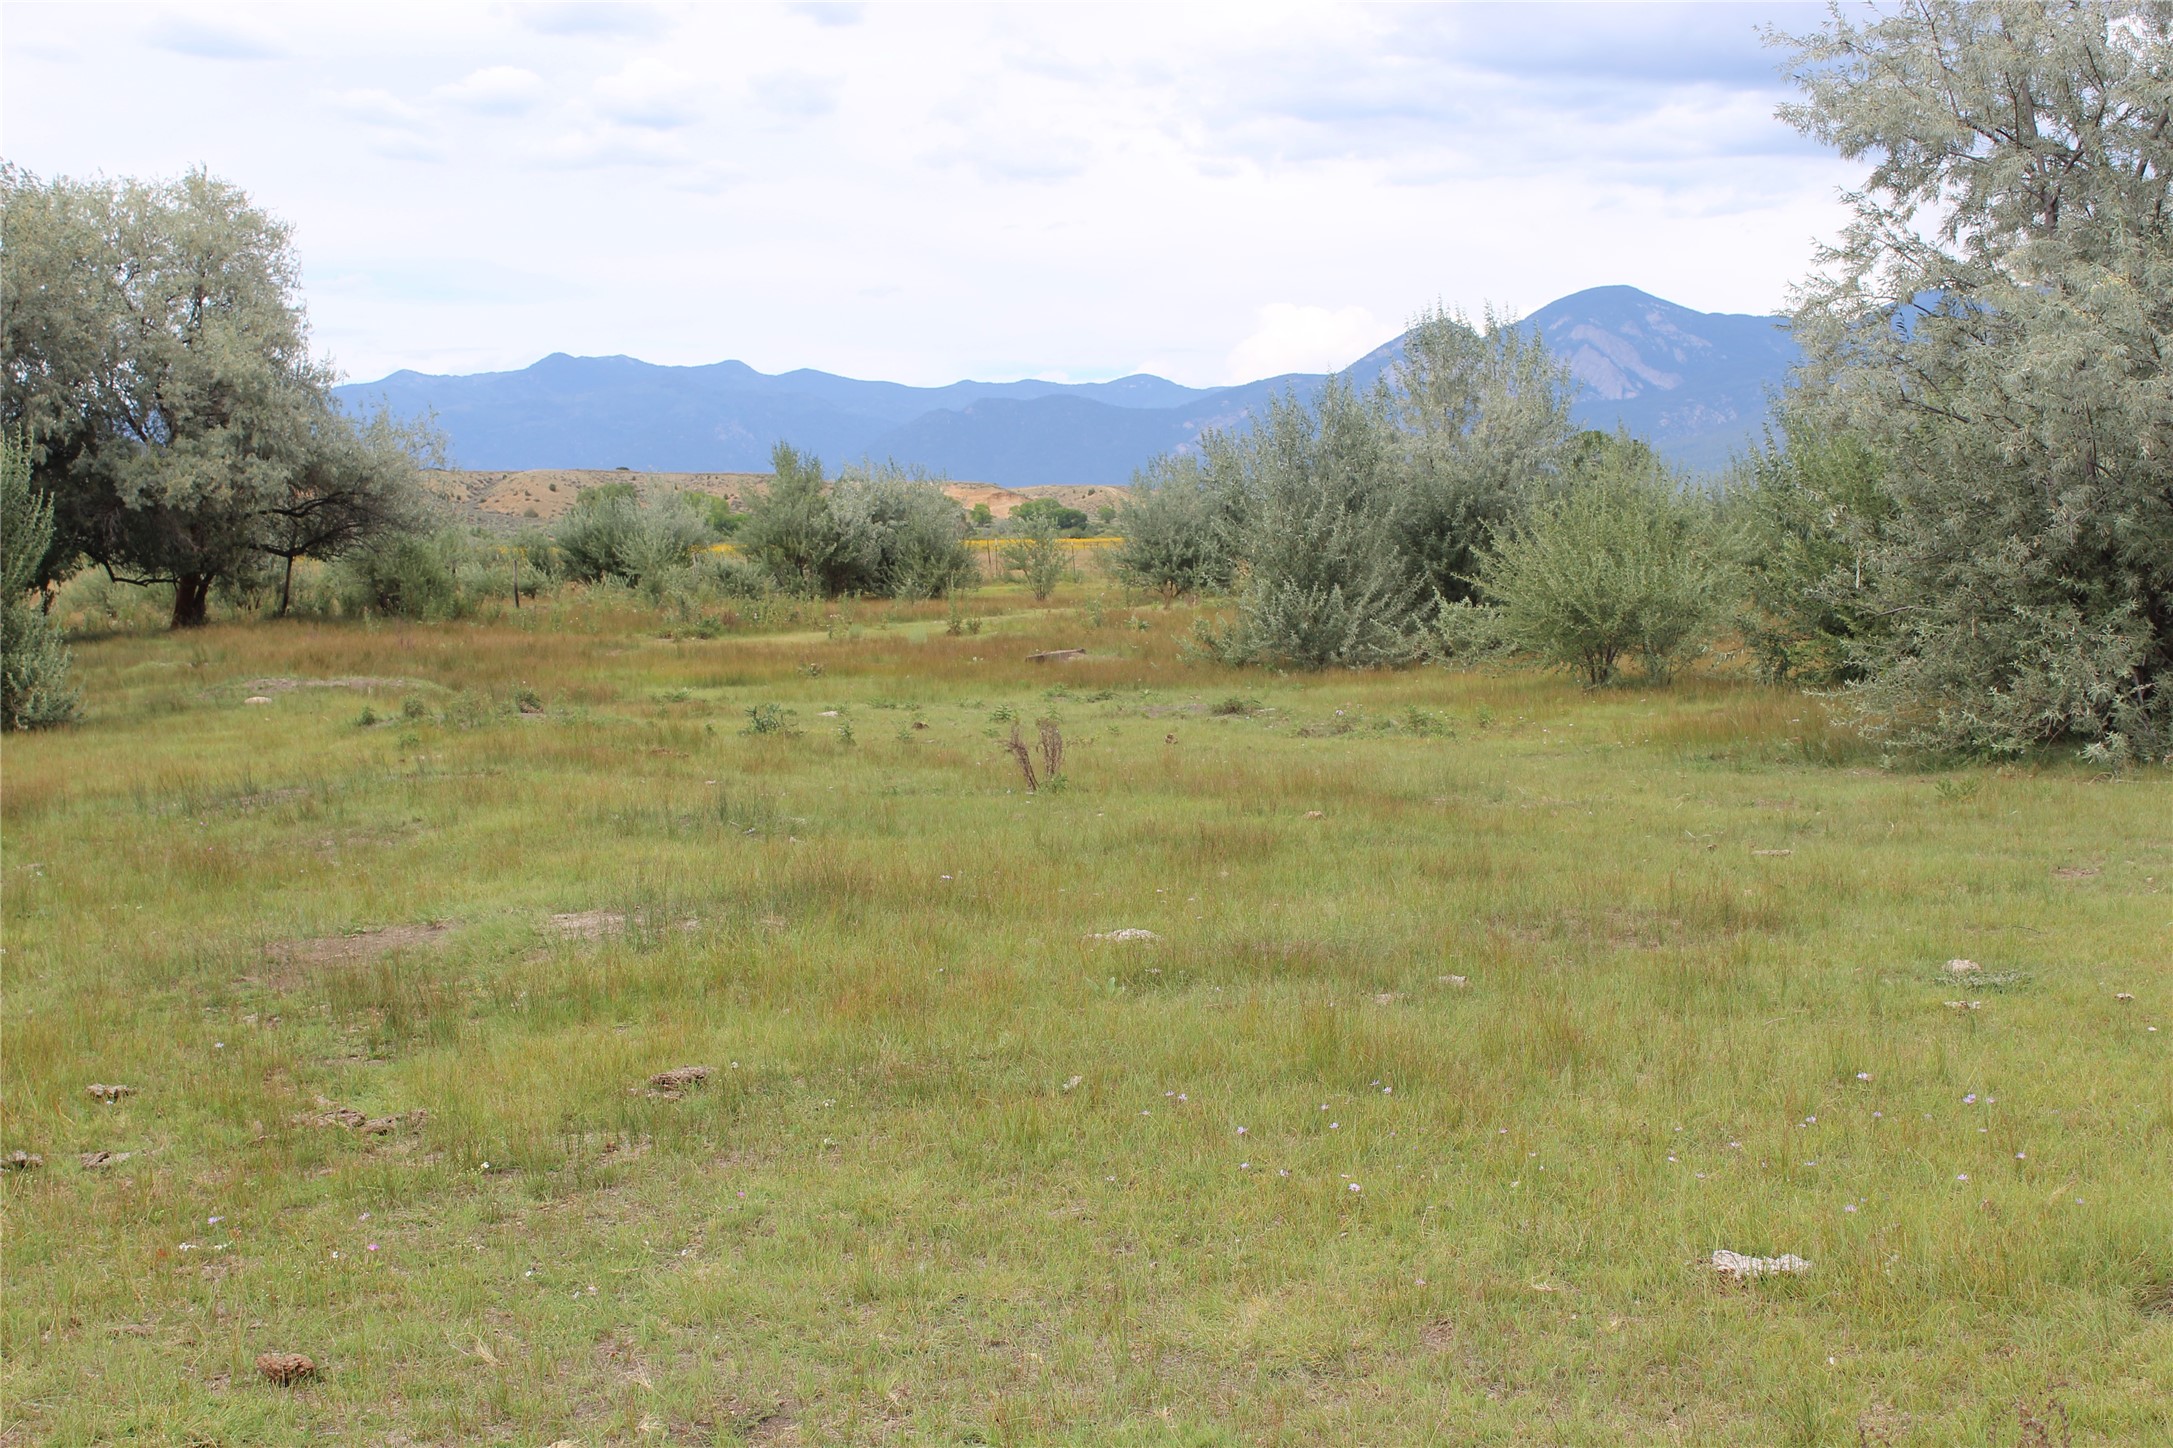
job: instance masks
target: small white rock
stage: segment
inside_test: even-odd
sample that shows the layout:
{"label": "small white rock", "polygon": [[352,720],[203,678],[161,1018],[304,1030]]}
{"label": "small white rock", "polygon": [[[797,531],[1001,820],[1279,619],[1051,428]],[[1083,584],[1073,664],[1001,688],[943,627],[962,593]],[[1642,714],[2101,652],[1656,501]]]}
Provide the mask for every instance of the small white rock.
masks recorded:
{"label": "small white rock", "polygon": [[1812,1264],[1799,1256],[1789,1254],[1768,1258],[1750,1256],[1725,1249],[1717,1249],[1712,1253],[1711,1266],[1715,1271],[1743,1280],[1771,1274],[1799,1274],[1809,1271]]}

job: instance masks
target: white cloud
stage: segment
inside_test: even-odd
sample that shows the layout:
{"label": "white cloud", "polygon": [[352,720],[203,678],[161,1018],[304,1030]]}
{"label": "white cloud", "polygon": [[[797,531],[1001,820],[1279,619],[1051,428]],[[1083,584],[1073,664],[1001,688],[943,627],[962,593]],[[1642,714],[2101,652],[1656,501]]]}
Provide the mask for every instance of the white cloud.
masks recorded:
{"label": "white cloud", "polygon": [[807,3],[796,3],[790,7],[793,12],[823,27],[847,27],[859,24],[864,17],[865,5],[853,3],[827,3],[823,0],[807,0]]}
{"label": "white cloud", "polygon": [[534,154],[543,165],[565,168],[644,167],[673,167],[691,165],[695,158],[679,137],[652,129],[605,124],[560,133],[543,142]]}
{"label": "white cloud", "polygon": [[446,152],[421,110],[390,92],[372,87],[341,92],[326,98],[330,110],[357,124],[356,142],[372,154],[391,160],[436,162],[445,159]]}
{"label": "white cloud", "polygon": [[407,130],[419,129],[426,119],[420,110],[387,90],[372,88],[344,90],[329,97],[329,104],[341,114],[355,121],[374,127]]}
{"label": "white cloud", "polygon": [[[558,349],[690,364],[737,356],[768,371],[804,366],[919,382],[1041,373],[1104,377],[1148,365],[1194,384],[1349,364],[1434,298],[1475,311],[1489,298],[1526,310],[1586,286],[1624,281],[1703,310],[1775,308],[1842,220],[1835,189],[1862,178],[1772,118],[1781,87],[1754,27],[1810,28],[1819,12],[1776,3],[1658,8],[1262,6],[1223,0],[1165,7],[638,5],[559,6],[486,0],[277,7],[195,0],[151,12],[89,46],[78,6],[9,5],[0,57],[0,123],[11,159],[40,174],[170,176],[204,161],[293,225],[307,275],[352,280],[309,295],[314,336],[359,378],[413,365],[519,366]],[[421,286],[449,238],[475,238],[521,287]]]}
{"label": "white cloud", "polygon": [[592,87],[595,107],[603,115],[627,125],[660,130],[676,129],[694,122],[698,113],[694,103],[692,77],[662,61],[646,57],[632,60],[615,73],[598,80]]}
{"label": "white cloud", "polygon": [[280,55],[280,49],[261,35],[253,35],[245,28],[232,28],[179,17],[169,17],[156,24],[149,33],[152,44],[163,50],[196,58],[222,60],[268,60]]}
{"label": "white cloud", "polygon": [[779,72],[756,77],[749,83],[752,94],[765,108],[779,115],[791,118],[810,118],[830,113],[836,109],[841,85],[836,80],[801,72]]}
{"label": "white cloud", "polygon": [[1398,328],[1380,321],[1369,309],[1357,305],[1338,308],[1278,302],[1257,309],[1255,330],[1228,352],[1224,380],[1232,383],[1296,372],[1327,372],[1341,369],[1397,334]]}
{"label": "white cloud", "polygon": [[481,114],[496,115],[519,114],[531,109],[545,97],[546,89],[542,78],[533,71],[514,66],[496,65],[472,71],[460,81],[437,87],[433,94],[455,106]]}
{"label": "white cloud", "polygon": [[656,6],[624,0],[608,0],[604,3],[538,3],[534,0],[509,7],[527,28],[553,36],[649,36],[664,30],[666,21]]}

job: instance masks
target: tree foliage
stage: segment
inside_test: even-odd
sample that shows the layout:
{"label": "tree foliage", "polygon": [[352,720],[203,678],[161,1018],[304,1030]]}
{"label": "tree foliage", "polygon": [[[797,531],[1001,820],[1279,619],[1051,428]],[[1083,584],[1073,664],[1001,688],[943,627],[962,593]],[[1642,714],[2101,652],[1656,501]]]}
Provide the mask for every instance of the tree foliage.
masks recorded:
{"label": "tree foliage", "polygon": [[276,558],[329,557],[412,522],[416,467],[430,452],[428,435],[382,420],[360,429],[336,408],[329,365],[310,356],[290,230],[232,186],[198,170],[171,182],[42,182],[11,165],[0,171],[0,284],[6,298],[0,417],[31,432],[33,487],[52,499],[57,542],[44,566],[47,582],[82,557],[129,582],[173,584],[175,625],[201,623],[213,583]]}
{"label": "tree foliage", "polygon": [[50,547],[53,528],[51,500],[32,489],[29,442],[15,429],[0,432],[0,729],[14,730],[47,726],[68,721],[78,712],[79,693],[68,684],[70,655],[50,617],[27,602]]}
{"label": "tree foliage", "polygon": [[1366,666],[1404,662],[1417,652],[1419,611],[1427,604],[1420,570],[1400,527],[1408,495],[1382,393],[1362,397],[1340,379],[1331,379],[1310,404],[1288,396],[1275,400],[1242,441],[1238,467],[1244,484],[1238,549],[1245,569],[1235,624],[1217,643],[1227,659],[1285,667]]}
{"label": "tree foliage", "polygon": [[847,468],[832,490],[830,505],[841,540],[841,568],[831,593],[859,593],[903,599],[942,597],[968,585],[976,571],[964,543],[968,527],[965,510],[945,493],[939,478],[888,462]]}
{"label": "tree foliage", "polygon": [[1007,521],[1024,530],[1044,519],[1055,532],[1079,536],[1089,525],[1089,515],[1083,510],[1064,505],[1051,497],[1032,498],[1015,508]]}
{"label": "tree foliage", "polygon": [[1469,595],[1468,576],[1477,547],[1558,484],[1575,444],[1568,414],[1575,387],[1565,365],[1551,356],[1536,334],[1490,308],[1483,314],[1483,332],[1465,318],[1436,307],[1420,315],[1407,335],[1390,391],[1391,415],[1402,443],[1411,484],[1403,530],[1426,592],[1454,602]]}
{"label": "tree foliage", "polygon": [[2068,4],[1910,0],[1859,25],[1840,12],[1819,32],[1788,38],[1803,99],[1782,114],[1847,157],[1873,163],[1847,229],[1802,292],[1794,327],[1808,354],[1799,407],[1824,436],[1856,435],[1875,459],[1893,513],[1863,551],[1870,606],[1885,625],[1858,644],[1856,696],[1871,727],[1917,746],[2009,753],[2064,740],[2110,755],[2173,751],[2173,287],[2173,6],[2084,0]]}

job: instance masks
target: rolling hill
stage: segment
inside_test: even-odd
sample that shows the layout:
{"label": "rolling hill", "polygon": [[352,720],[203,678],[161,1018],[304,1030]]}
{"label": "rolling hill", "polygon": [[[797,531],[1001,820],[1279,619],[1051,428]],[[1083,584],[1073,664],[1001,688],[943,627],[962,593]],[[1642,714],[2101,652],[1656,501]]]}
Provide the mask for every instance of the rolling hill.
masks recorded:
{"label": "rolling hill", "polygon": [[[455,466],[486,470],[632,468],[650,471],[721,472],[766,470],[772,444],[783,439],[835,462],[881,456],[1007,487],[1122,484],[1151,457],[1187,445],[1205,429],[1240,425],[1279,391],[1311,392],[1324,377],[1297,373],[1224,388],[1193,388],[1147,374],[1088,384],[965,381],[931,389],[805,370],[771,375],[733,360],[695,367],[657,366],[626,357],[578,358],[556,353],[520,371],[453,376],[403,372],[337,389],[351,408],[386,406],[403,416],[433,411],[451,441]],[[1525,320],[1569,363],[1580,385],[1575,415],[1586,427],[1628,427],[1686,469],[1714,470],[1756,438],[1770,390],[1780,385],[1798,354],[1780,318],[1699,313],[1624,285],[1582,291],[1542,307]],[[1346,374],[1365,385],[1394,363],[1400,337],[1355,361]]]}

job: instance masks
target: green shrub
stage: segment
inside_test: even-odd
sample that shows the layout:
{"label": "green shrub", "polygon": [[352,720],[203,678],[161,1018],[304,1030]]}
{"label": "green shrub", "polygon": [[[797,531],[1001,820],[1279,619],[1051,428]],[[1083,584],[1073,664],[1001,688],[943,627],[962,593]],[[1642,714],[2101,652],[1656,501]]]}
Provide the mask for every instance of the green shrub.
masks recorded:
{"label": "green shrub", "polygon": [[344,611],[417,619],[445,619],[460,613],[460,600],[450,556],[461,547],[458,538],[398,536],[352,552],[338,564],[338,597]]}
{"label": "green shrub", "polygon": [[1540,504],[1478,556],[1474,580],[1488,607],[1444,609],[1439,626],[1451,646],[1494,642],[1550,665],[1570,668],[1592,688],[1611,682],[1624,655],[1637,655],[1648,678],[1664,682],[1683,661],[1703,649],[1725,607],[1733,581],[1716,552],[1704,513],[1662,469],[1628,461],[1577,481],[1563,497]]}
{"label": "green shrub", "polygon": [[1067,570],[1068,562],[1053,518],[1048,513],[1038,513],[1028,517],[1023,535],[1004,547],[1006,566],[1019,573],[1037,602],[1048,600]]}
{"label": "green shrub", "polygon": [[777,592],[776,584],[767,571],[751,560],[722,553],[704,552],[695,556],[686,581],[696,598],[709,600],[758,601],[773,598]]}
{"label": "green shrub", "polygon": [[803,596],[835,596],[843,542],[825,488],[822,460],[780,442],[772,451],[773,475],[767,488],[753,500],[737,535],[744,554],[765,569],[779,586]]}
{"label": "green shrub", "polygon": [[1396,664],[1415,656],[1421,607],[1430,603],[1394,529],[1401,491],[1393,442],[1380,397],[1364,398],[1333,378],[1311,406],[1287,396],[1276,400],[1240,446],[1248,507],[1237,528],[1243,568],[1237,622],[1223,633],[1202,635],[1211,650],[1228,662],[1307,668]]}
{"label": "green shrub", "polygon": [[1872,558],[1895,511],[1876,455],[1855,435],[1823,433],[1805,421],[1787,419],[1785,441],[1772,441],[1744,463],[1728,503],[1745,585],[1739,628],[1765,679],[1831,686],[1862,678],[1864,646],[1885,627],[1873,597]]}
{"label": "green shrub", "polygon": [[1033,498],[1015,508],[1007,521],[1023,532],[1044,521],[1056,532],[1077,535],[1083,532],[1089,523],[1088,515],[1082,510],[1066,506],[1051,498]]}
{"label": "green shrub", "polygon": [[799,732],[793,721],[794,712],[774,703],[765,703],[745,709],[748,723],[741,732],[751,736],[794,736]]}
{"label": "green shrub", "polygon": [[671,572],[686,566],[695,548],[711,540],[711,533],[702,504],[677,493],[642,507],[630,484],[618,483],[585,490],[554,536],[555,548],[567,576],[587,583],[611,579],[644,589],[655,603]]}
{"label": "green shrub", "polygon": [[67,681],[72,658],[51,618],[26,601],[53,539],[52,500],[32,492],[28,442],[11,431],[0,435],[0,664],[0,728],[11,730],[44,727],[72,720],[79,710],[80,694]]}
{"label": "green shrub", "polygon": [[939,478],[887,462],[848,469],[836,483],[829,500],[839,540],[837,567],[831,579],[830,593],[859,593],[898,599],[943,597],[970,585],[975,576],[974,562],[964,543],[968,525],[963,508],[945,493]]}
{"label": "green shrub", "polygon": [[1179,597],[1227,591],[1234,571],[1223,509],[1196,457],[1173,455],[1160,459],[1135,475],[1129,497],[1119,517],[1124,540],[1115,551],[1114,566],[1126,583],[1161,595],[1167,603]]}

